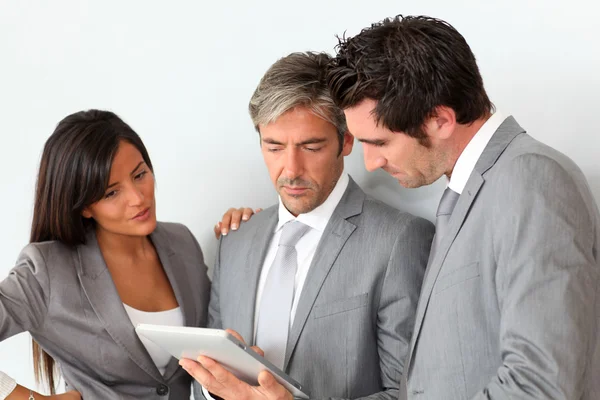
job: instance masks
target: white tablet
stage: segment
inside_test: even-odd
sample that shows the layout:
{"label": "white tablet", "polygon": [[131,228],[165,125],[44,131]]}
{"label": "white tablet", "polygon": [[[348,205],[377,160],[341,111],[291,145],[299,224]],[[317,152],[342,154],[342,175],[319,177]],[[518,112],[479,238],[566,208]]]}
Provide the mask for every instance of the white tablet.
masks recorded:
{"label": "white tablet", "polygon": [[308,395],[303,392],[301,385],[267,360],[259,355],[250,348],[225,331],[217,329],[166,326],[145,324],[138,324],[135,329],[138,334],[152,341],[178,359],[185,358],[196,360],[199,355],[204,355],[218,362],[237,377],[251,385],[258,385],[258,376],[260,372],[266,370],[272,373],[276,380],[292,393],[293,397],[308,399]]}

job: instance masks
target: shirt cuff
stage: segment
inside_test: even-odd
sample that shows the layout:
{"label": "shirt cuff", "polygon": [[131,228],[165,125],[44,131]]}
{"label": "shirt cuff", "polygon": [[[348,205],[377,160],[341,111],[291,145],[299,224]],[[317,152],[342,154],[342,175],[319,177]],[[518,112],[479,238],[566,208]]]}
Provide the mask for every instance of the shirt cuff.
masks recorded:
{"label": "shirt cuff", "polygon": [[[206,400],[216,400],[221,399],[220,397],[214,398],[202,385],[202,392]],[[1,398],[0,400],[2,400]]]}
{"label": "shirt cuff", "polygon": [[7,396],[13,392],[17,385],[15,380],[11,378],[5,374],[1,371],[0,372],[0,400],[5,400]]}

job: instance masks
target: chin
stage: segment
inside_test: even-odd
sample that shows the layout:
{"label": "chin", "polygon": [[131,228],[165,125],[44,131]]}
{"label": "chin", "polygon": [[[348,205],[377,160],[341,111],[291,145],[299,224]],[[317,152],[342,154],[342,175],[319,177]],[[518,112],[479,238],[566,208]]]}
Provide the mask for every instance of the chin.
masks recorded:
{"label": "chin", "polygon": [[154,217],[151,221],[147,221],[143,224],[140,225],[134,229],[135,233],[133,233],[137,236],[147,236],[151,234],[156,229],[157,223],[157,221]]}

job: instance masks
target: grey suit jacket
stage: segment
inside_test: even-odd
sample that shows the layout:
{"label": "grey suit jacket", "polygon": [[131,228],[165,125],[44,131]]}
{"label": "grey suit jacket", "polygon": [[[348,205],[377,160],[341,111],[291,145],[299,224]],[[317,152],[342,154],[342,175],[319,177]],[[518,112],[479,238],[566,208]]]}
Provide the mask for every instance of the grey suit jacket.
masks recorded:
{"label": "grey suit jacket", "polygon": [[509,116],[497,130],[480,158],[459,199],[449,222],[449,233],[442,239],[439,252],[430,260],[417,313],[408,372],[408,398],[417,400],[434,399],[551,399],[600,400],[600,343],[598,339],[600,311],[599,275],[600,217],[584,176],[574,163],[565,156],[529,137],[513,118]]}
{"label": "grey suit jacket", "polygon": [[[87,243],[76,248],[68,247],[58,242],[31,243],[20,254],[16,266],[5,280],[0,283],[0,341],[27,330],[59,364],[61,372],[69,389],[78,390],[87,400],[108,399],[187,399],[190,395],[191,379],[173,357],[163,377],[139,339],[121,301],[101,253],[93,230],[87,237]],[[206,326],[209,284],[201,250],[194,237],[186,227],[178,224],[159,223],[156,229],[150,236],[184,314],[186,326]]]}
{"label": "grey suit jacket", "polygon": [[[337,398],[397,399],[398,387],[412,331],[416,306],[434,229],[430,222],[401,212],[368,197],[351,179],[349,186],[331,218],[320,241],[303,288],[289,337],[284,370],[303,385],[312,398]],[[237,231],[222,239],[215,266],[209,311],[209,327],[230,328],[237,330],[248,342],[252,342],[256,291],[265,255],[278,221],[277,207],[274,206],[254,216]],[[202,398],[200,391],[195,385],[195,396]]]}

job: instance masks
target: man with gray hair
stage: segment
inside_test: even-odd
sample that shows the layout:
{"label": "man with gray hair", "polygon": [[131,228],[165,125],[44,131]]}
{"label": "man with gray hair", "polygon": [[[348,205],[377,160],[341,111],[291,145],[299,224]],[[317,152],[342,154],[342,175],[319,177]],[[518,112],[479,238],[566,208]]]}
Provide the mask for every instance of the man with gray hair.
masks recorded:
{"label": "man with gray hair", "polygon": [[[399,384],[410,339],[418,297],[434,231],[430,222],[392,208],[367,196],[344,171],[344,157],[352,151],[353,139],[347,130],[343,112],[334,105],[325,83],[329,55],[316,53],[294,53],[277,61],[263,77],[250,102],[250,114],[260,137],[262,153],[272,181],[279,195],[279,203],[256,215],[233,233],[221,238],[216,258],[209,311],[209,328],[233,328],[246,341],[263,349],[265,357],[300,383],[311,398],[364,399],[397,399]],[[274,379],[264,371],[258,379],[262,386],[254,387],[238,380],[214,361],[201,357],[198,361],[182,360],[181,365],[205,387],[195,387],[196,398],[216,396],[226,399],[268,399],[273,395],[266,390]],[[291,398],[291,393],[282,393],[283,397]]]}

